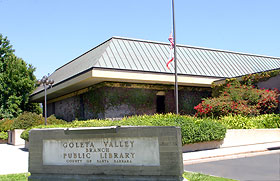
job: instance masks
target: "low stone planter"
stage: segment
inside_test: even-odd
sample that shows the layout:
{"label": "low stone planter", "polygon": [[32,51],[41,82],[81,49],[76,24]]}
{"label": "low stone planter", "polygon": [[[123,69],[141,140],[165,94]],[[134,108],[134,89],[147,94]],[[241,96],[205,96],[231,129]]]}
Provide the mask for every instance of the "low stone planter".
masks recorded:
{"label": "low stone planter", "polygon": [[8,140],[6,140],[0,139],[0,144],[6,144]]}
{"label": "low stone planter", "polygon": [[228,129],[224,140],[220,141],[213,141],[190,144],[183,145],[182,150],[183,152],[187,152],[203,150],[219,148],[224,148],[228,147],[241,146],[257,144],[271,143],[274,142],[280,142],[280,129]]}
{"label": "low stone planter", "polygon": [[280,142],[280,129],[229,129],[231,130],[227,130],[226,136],[224,140],[224,142],[221,146],[222,148],[229,147],[246,145],[257,144],[267,143],[276,142]]}
{"label": "low stone planter", "polygon": [[183,145],[182,150],[184,152],[189,152],[194,151],[205,150],[218,148],[223,144],[223,140],[219,141],[211,141],[203,142],[188,144]]}
{"label": "low stone planter", "polygon": [[25,130],[21,129],[14,129],[16,130],[8,131],[8,144],[17,145],[23,145],[25,144],[25,140],[24,140],[21,138],[20,137],[21,133]]}
{"label": "low stone planter", "polygon": [[29,149],[29,142],[27,141],[25,141],[25,147],[23,148],[28,149]]}

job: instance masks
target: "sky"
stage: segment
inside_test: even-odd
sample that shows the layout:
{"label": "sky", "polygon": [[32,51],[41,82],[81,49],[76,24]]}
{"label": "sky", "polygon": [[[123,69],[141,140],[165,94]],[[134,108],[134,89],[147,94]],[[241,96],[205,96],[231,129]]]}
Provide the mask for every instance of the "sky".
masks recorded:
{"label": "sky", "polygon": [[[58,68],[113,36],[117,36],[164,42],[168,42],[168,37],[172,28],[172,23],[171,0],[74,0],[0,0],[0,33],[9,39],[15,50],[15,54],[36,68],[35,74],[38,80],[45,75],[51,74]],[[176,42],[179,44],[234,51],[271,56],[280,57],[280,0],[210,0],[175,0],[175,12]]]}

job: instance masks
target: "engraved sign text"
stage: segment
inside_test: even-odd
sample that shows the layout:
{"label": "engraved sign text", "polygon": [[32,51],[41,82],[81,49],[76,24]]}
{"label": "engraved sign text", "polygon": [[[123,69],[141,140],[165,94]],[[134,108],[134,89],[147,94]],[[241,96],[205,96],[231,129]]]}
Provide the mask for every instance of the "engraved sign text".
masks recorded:
{"label": "engraved sign text", "polygon": [[43,164],[46,165],[114,165],[124,165],[147,166],[159,166],[159,146],[157,137],[137,137],[133,138],[103,138],[81,139],[72,139],[50,140],[43,140]]}

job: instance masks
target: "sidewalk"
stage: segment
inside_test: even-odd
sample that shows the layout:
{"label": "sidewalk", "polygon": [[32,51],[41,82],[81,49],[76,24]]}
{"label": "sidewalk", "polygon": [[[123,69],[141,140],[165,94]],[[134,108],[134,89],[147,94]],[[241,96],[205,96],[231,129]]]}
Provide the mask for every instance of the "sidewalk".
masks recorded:
{"label": "sidewalk", "polygon": [[280,142],[274,142],[270,143],[256,144],[241,146],[223,148],[208,150],[199,151],[183,153],[183,159],[184,165],[194,164],[199,163],[213,161],[228,159],[240,158],[245,157],[254,156],[258,155],[275,153],[279,152],[280,154]]}
{"label": "sidewalk", "polygon": [[15,146],[6,144],[0,144],[0,175],[16,173],[24,173],[28,172],[28,151],[24,149],[24,145],[19,146]]}
{"label": "sidewalk", "polygon": [[[183,153],[183,159],[184,165],[213,161],[219,160],[239,158],[252,156],[259,155],[275,153],[280,153],[280,142],[272,142],[274,143],[255,144],[251,145],[234,147],[222,148],[210,150],[197,151],[193,152]],[[20,146],[16,146],[5,144],[0,144],[0,158],[1,162],[0,167],[0,175],[6,174],[19,173],[24,173],[28,172],[28,151],[24,149],[24,145]]]}

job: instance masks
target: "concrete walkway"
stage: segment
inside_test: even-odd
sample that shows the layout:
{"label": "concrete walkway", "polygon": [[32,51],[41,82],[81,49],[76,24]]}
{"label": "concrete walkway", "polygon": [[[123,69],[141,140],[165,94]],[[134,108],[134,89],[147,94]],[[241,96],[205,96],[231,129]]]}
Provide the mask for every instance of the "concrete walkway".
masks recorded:
{"label": "concrete walkway", "polygon": [[24,173],[28,172],[28,152],[25,148],[24,150],[24,145],[20,146],[16,146],[5,144],[0,144],[0,175],[16,173]]}

